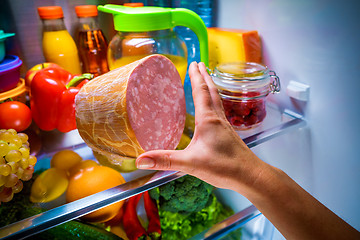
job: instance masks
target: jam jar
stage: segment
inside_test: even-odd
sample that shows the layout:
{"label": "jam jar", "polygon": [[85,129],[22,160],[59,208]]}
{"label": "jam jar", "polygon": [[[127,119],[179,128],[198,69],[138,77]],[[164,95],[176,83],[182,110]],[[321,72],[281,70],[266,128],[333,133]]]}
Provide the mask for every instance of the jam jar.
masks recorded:
{"label": "jam jar", "polygon": [[280,91],[280,82],[279,78],[274,71],[269,70],[267,67],[258,63],[250,62],[235,62],[231,63],[225,63],[217,65],[211,74],[213,80],[218,89],[224,108],[227,119],[236,130],[245,130],[256,127],[261,124],[266,116],[266,97],[271,93],[276,93]]}

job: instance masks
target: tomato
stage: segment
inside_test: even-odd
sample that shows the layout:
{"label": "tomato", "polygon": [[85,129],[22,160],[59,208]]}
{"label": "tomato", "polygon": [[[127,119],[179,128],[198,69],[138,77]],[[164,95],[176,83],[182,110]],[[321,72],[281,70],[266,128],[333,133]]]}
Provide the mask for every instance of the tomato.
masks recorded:
{"label": "tomato", "polygon": [[23,103],[16,101],[9,101],[0,104],[0,129],[14,129],[18,132],[19,132],[23,131],[29,127],[32,121],[31,111],[29,107]]}

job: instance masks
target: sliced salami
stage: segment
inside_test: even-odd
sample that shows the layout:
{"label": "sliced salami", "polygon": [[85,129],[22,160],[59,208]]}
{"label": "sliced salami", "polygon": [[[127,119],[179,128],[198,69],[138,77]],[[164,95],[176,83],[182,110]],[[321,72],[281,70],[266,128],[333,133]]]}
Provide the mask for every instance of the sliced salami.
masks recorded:
{"label": "sliced salami", "polygon": [[175,149],[180,140],[184,128],[186,112],[184,92],[180,76],[172,62],[164,56],[156,54],[149,56],[100,76],[85,84],[75,98],[77,127],[81,136],[88,145],[95,151],[108,156],[136,157],[145,151],[160,149]]}

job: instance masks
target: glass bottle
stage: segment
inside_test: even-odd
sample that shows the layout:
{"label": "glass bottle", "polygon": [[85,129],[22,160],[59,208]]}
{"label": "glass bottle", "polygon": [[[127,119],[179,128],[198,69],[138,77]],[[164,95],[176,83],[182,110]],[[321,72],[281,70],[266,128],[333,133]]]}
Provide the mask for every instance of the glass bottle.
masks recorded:
{"label": "glass bottle", "polygon": [[42,42],[43,52],[46,62],[50,62],[55,63],[59,65],[65,69],[73,74],[81,74],[81,70],[77,47],[73,39],[67,30],[63,18],[63,12],[61,6],[45,6],[38,8],[38,13],[42,21],[43,25],[43,37]]}
{"label": "glass bottle", "polygon": [[225,63],[217,65],[211,75],[213,80],[218,89],[224,108],[226,117],[235,130],[245,130],[259,126],[266,116],[266,97],[271,93],[275,93],[280,91],[280,82],[279,77],[265,66],[257,63],[249,62],[236,62],[234,63]]}
{"label": "glass bottle", "polygon": [[80,6],[76,6],[75,9],[78,19],[77,40],[77,44],[83,73],[92,73],[95,77],[100,75],[109,71],[107,60],[107,50],[108,44],[104,35],[102,31],[99,26],[97,17],[98,15],[97,7],[94,5],[82,5]]}

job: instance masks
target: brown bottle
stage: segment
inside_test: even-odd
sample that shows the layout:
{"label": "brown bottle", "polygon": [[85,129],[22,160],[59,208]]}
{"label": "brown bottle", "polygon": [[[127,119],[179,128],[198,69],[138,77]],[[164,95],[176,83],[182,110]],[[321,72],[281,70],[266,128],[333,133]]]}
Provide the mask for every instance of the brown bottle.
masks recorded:
{"label": "brown bottle", "polygon": [[98,13],[96,5],[82,5],[74,7],[78,17],[77,42],[79,55],[82,66],[82,73],[92,73],[95,77],[100,75],[109,71],[107,60],[107,50],[108,44],[102,31],[99,26],[97,18]]}

